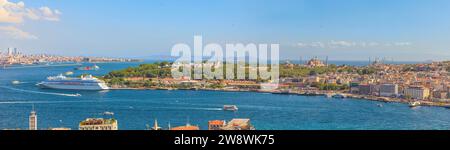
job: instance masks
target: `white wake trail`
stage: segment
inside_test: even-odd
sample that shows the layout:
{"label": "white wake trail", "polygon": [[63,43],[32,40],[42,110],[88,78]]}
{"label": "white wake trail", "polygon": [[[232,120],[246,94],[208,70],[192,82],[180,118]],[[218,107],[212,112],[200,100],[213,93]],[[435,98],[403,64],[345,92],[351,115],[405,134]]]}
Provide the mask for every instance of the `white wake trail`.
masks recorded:
{"label": "white wake trail", "polygon": [[26,90],[14,88],[4,86],[0,86],[0,88],[2,88],[10,90],[23,92],[30,93],[39,94],[52,95],[61,96],[74,97],[78,97],[82,95],[78,94],[72,94],[60,93],[44,92],[36,91]]}

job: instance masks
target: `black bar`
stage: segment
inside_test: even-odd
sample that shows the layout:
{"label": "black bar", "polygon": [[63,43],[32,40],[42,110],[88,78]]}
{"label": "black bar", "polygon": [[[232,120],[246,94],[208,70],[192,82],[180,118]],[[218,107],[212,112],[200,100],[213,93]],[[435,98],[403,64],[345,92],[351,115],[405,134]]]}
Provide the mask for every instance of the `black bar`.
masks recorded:
{"label": "black bar", "polygon": [[[418,146],[441,145],[446,146],[450,141],[450,131],[0,131],[0,145],[62,145],[69,146],[92,145],[102,146],[103,145],[113,146],[117,145],[128,146],[150,146],[159,145],[171,147],[184,146],[202,148],[201,144],[188,145],[184,144],[180,145],[175,144],[176,137],[184,136],[185,137],[208,137],[209,140],[215,140],[215,142],[210,141],[204,146],[209,148],[213,147],[221,146],[272,147],[292,145],[313,146],[321,147],[326,146],[373,145],[371,146],[391,145],[406,146],[411,147]],[[261,144],[232,144],[218,145],[219,135],[273,135],[274,142]]]}

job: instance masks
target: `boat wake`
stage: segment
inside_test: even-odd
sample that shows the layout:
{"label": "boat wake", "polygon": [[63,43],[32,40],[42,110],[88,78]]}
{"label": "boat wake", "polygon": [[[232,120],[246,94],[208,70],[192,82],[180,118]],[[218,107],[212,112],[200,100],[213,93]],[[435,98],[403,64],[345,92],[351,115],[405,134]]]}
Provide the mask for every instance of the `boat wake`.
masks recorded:
{"label": "boat wake", "polygon": [[212,111],[222,111],[222,108],[202,108],[186,107],[154,107],[152,108],[161,109],[168,109],[183,110],[197,110]]}
{"label": "boat wake", "polygon": [[14,85],[27,84],[29,83],[27,82],[14,81],[10,82]]}
{"label": "boat wake", "polygon": [[0,104],[51,104],[68,103],[83,103],[96,102],[94,101],[0,101]]}
{"label": "boat wake", "polygon": [[75,97],[79,97],[82,95],[80,94],[72,94],[60,93],[44,92],[36,91],[26,90],[14,88],[4,86],[0,86],[0,88],[16,91],[30,93],[38,94],[53,95],[60,96]]}

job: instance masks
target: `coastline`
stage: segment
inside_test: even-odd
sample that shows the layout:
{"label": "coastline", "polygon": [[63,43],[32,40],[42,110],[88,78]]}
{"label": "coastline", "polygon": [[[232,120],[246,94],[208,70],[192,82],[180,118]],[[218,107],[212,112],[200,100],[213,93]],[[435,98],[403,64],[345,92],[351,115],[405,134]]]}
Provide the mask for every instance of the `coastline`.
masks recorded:
{"label": "coastline", "polygon": [[[186,89],[166,88],[111,88],[108,90],[159,90],[174,91],[178,90],[201,91],[206,91],[229,92],[245,92],[264,93],[284,95],[290,95],[307,96],[305,97],[312,96],[323,96],[327,97],[328,96],[326,95],[330,93],[318,92],[319,91],[313,92],[282,92],[274,90],[272,91],[255,90],[241,89],[220,89],[198,88]],[[359,100],[374,101],[386,103],[395,103],[408,104],[412,102],[414,101],[398,98],[378,97],[376,96],[360,95],[344,93],[346,99]],[[448,103],[444,103],[427,101],[421,100],[419,106],[437,107],[450,108],[450,104]],[[334,98],[330,97],[330,99],[344,99],[342,98]]]}

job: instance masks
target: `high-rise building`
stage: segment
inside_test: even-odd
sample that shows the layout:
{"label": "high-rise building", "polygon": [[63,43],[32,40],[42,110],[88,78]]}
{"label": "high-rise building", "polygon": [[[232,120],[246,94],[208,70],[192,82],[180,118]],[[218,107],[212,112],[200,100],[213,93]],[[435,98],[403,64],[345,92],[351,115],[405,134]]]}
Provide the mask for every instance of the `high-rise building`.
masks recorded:
{"label": "high-rise building", "polygon": [[29,119],[29,130],[37,130],[37,114],[33,106],[33,109],[30,114]]}
{"label": "high-rise building", "polygon": [[93,118],[89,118],[79,123],[79,130],[118,130],[118,125],[117,120],[113,119],[94,118]]}
{"label": "high-rise building", "polygon": [[12,48],[8,48],[7,53],[8,56],[11,56],[13,51],[12,52]]}

